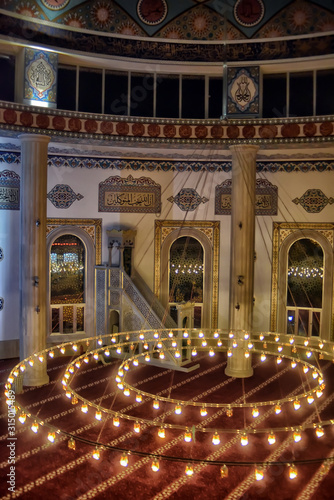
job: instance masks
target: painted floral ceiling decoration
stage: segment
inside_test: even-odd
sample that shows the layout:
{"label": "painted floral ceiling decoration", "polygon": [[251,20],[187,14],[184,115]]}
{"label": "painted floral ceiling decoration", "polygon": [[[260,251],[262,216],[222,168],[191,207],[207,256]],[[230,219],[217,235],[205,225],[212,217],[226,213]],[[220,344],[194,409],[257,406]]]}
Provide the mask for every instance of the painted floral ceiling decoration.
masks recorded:
{"label": "painted floral ceiling decoration", "polygon": [[334,4],[332,0],[276,0],[275,2],[266,0],[68,0],[0,0],[0,8],[25,17],[31,17],[73,28],[92,30],[124,35],[128,37],[141,36],[182,40],[207,40],[212,41],[257,38],[271,38],[334,31]]}

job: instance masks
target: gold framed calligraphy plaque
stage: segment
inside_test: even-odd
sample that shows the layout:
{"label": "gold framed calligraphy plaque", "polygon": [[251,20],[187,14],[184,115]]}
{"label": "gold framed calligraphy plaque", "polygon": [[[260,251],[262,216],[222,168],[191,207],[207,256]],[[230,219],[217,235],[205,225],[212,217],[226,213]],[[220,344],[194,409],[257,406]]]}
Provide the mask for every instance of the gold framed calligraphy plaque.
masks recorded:
{"label": "gold framed calligraphy plaque", "polygon": [[148,177],[142,177],[135,180],[131,175],[126,178],[122,178],[119,176],[112,176],[99,184],[99,212],[114,212],[137,213],[161,213],[161,186]]}
{"label": "gold framed calligraphy plaque", "polygon": [[[255,205],[255,215],[277,215],[278,194],[276,186],[264,179],[257,179],[256,182]],[[215,215],[231,215],[232,182],[230,178],[219,185],[216,186],[215,191]]]}
{"label": "gold framed calligraphy plaque", "polygon": [[9,170],[5,170],[0,173],[0,209],[5,210],[20,210],[20,176],[14,172]]}

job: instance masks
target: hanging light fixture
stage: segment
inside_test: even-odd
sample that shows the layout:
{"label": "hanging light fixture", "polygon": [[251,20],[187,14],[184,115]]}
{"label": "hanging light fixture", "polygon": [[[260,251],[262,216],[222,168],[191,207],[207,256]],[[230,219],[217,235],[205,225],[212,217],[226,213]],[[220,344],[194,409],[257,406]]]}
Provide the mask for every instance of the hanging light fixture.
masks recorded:
{"label": "hanging light fixture", "polygon": [[142,395],[143,394],[138,393],[136,395],[136,401],[138,402],[142,402],[142,398],[143,400]]}
{"label": "hanging light fixture", "polygon": [[166,437],[165,434],[165,428],[162,426],[161,426],[158,431],[158,436],[162,439],[164,439]]}
{"label": "hanging light fixture", "polygon": [[139,422],[137,420],[134,424],[134,432],[139,433],[140,433],[141,427]]}
{"label": "hanging light fixture", "polygon": [[296,443],[301,441],[302,437],[301,436],[301,432],[299,430],[295,430],[293,434],[293,438]]}
{"label": "hanging light fixture", "polygon": [[192,464],[190,463],[188,463],[185,469],[185,474],[188,476],[192,476],[194,474],[194,470]]}
{"label": "hanging light fixture", "polygon": [[227,468],[226,464],[223,464],[220,469],[220,474],[221,478],[227,478],[228,476],[228,466]]}
{"label": "hanging light fixture", "polygon": [[216,430],[212,438],[212,443],[215,445],[219,445],[220,443],[220,437],[218,433],[217,432]]}
{"label": "hanging light fixture", "polygon": [[187,442],[187,443],[192,441],[192,433],[188,430],[190,429],[186,429],[186,431],[184,435],[184,441]]}
{"label": "hanging light fixture", "polygon": [[271,445],[275,444],[276,440],[275,434],[274,434],[272,430],[268,436],[268,443]]}
{"label": "hanging light fixture", "polygon": [[207,410],[205,406],[203,406],[200,411],[200,415],[203,417],[205,417],[207,414]]}
{"label": "hanging light fixture", "polygon": [[124,452],[121,457],[120,461],[120,465],[124,466],[122,467],[127,467],[128,465],[128,455]]}
{"label": "hanging light fixture", "polygon": [[264,470],[263,466],[257,465],[255,469],[255,473],[254,474],[257,481],[263,480],[264,476]]}
{"label": "hanging light fixture", "polygon": [[36,434],[38,432],[39,426],[38,422],[35,420],[31,426],[31,430]]}
{"label": "hanging light fixture", "polygon": [[294,464],[293,464],[289,466],[289,478],[291,479],[295,479],[297,476],[297,470]]}
{"label": "hanging light fixture", "polygon": [[115,427],[119,427],[120,425],[120,419],[116,414],[113,418],[113,424]]}
{"label": "hanging light fixture", "polygon": [[252,413],[253,418],[255,418],[259,416],[259,411],[257,407],[255,406],[254,408],[253,406]]}
{"label": "hanging light fixture", "polygon": [[242,446],[247,446],[248,444],[248,437],[246,433],[247,432],[243,432],[240,439],[240,442]]}
{"label": "hanging light fixture", "polygon": [[157,472],[158,472],[160,467],[159,464],[159,460],[157,459],[153,459],[151,466],[152,471]]}
{"label": "hanging light fixture", "polygon": [[159,409],[160,405],[158,400],[154,400],[153,403],[153,408],[155,409]]}

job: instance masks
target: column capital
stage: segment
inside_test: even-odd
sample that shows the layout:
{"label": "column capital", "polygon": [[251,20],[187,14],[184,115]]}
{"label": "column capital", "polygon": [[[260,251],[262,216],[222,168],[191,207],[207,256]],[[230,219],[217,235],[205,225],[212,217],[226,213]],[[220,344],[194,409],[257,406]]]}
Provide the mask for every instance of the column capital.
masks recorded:
{"label": "column capital", "polygon": [[36,134],[22,134],[17,137],[20,139],[21,143],[26,142],[37,142],[44,143],[48,144],[50,141],[51,139],[52,138],[46,135]]}
{"label": "column capital", "polygon": [[256,153],[260,148],[261,147],[257,145],[247,144],[237,144],[229,146],[229,148],[232,152],[251,152]]}

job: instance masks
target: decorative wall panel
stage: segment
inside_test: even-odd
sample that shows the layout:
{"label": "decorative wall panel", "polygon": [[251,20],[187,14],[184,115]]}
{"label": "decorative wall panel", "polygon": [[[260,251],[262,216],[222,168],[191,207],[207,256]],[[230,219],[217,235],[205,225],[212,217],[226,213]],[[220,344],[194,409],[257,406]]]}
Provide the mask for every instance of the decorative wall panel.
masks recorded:
{"label": "decorative wall panel", "polygon": [[194,211],[201,203],[205,203],[209,201],[208,198],[200,196],[195,189],[189,188],[182,188],[179,192],[175,197],[172,196],[167,199],[172,203],[174,203],[183,211]]}
{"label": "decorative wall panel", "polygon": [[7,210],[20,210],[20,176],[14,172],[9,170],[5,170],[0,173],[0,209]]}
{"label": "decorative wall panel", "polygon": [[112,212],[161,213],[161,186],[145,176],[135,180],[131,175],[126,178],[122,178],[119,176],[112,176],[99,184],[99,206],[98,208],[100,212]]}
{"label": "decorative wall panel", "polygon": [[228,68],[227,77],[227,115],[259,115],[259,66],[254,66],[252,67],[243,68],[237,67],[232,67]]}
{"label": "decorative wall panel", "polygon": [[[256,182],[255,209],[255,215],[277,215],[278,199],[278,191],[277,186],[275,186],[265,179],[257,179]],[[232,180],[228,179],[215,187],[215,215],[231,215]]]}
{"label": "decorative wall panel", "polygon": [[330,205],[334,203],[334,198],[330,197],[329,199],[320,189],[308,189],[299,199],[298,197],[292,200],[294,204],[300,204],[307,212],[312,213],[318,213],[322,211],[328,204]]}
{"label": "decorative wall panel", "polygon": [[65,209],[69,208],[73,203],[74,201],[83,199],[83,197],[80,193],[76,194],[70,186],[65,184],[58,184],[53,187],[51,191],[47,195],[47,197],[56,208]]}
{"label": "decorative wall panel", "polygon": [[30,49],[25,49],[25,64],[24,87],[24,100],[32,100],[39,101],[56,105],[57,91],[57,80],[58,54],[28,48]]}

